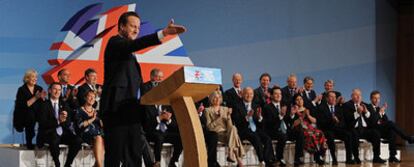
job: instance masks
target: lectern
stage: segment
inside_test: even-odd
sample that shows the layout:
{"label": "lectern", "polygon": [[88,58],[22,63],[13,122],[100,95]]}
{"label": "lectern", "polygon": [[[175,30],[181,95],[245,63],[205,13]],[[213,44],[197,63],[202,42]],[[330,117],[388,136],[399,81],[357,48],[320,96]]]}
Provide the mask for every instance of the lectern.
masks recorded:
{"label": "lectern", "polygon": [[141,104],[146,105],[153,105],[157,104],[166,105],[171,105],[177,120],[184,151],[184,166],[189,167],[207,167],[207,154],[205,145],[203,132],[198,114],[196,109],[194,103],[199,101],[206,97],[215,90],[221,83],[222,78],[220,69],[189,66],[184,66],[151,90],[141,97]]}

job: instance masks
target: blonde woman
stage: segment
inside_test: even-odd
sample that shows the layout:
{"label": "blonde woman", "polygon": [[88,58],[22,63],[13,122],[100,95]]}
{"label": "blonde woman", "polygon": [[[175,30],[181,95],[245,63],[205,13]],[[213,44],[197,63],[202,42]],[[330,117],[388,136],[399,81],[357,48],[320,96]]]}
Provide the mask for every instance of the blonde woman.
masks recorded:
{"label": "blonde woman", "polygon": [[38,108],[39,110],[39,105],[40,101],[44,100],[46,96],[46,92],[37,84],[37,73],[34,69],[30,69],[25,72],[23,79],[23,86],[19,87],[16,95],[15,106],[13,116],[13,125],[17,132],[21,132],[25,131],[26,144],[27,148],[31,150],[34,149],[34,145],[32,144],[32,140],[35,136],[35,132],[34,128],[35,128],[36,119],[35,113],[36,115]]}
{"label": "blonde woman", "polygon": [[207,123],[207,127],[209,131],[216,132],[218,135],[218,141],[228,144],[228,156],[227,160],[231,162],[237,162],[239,167],[244,165],[242,163],[242,158],[245,153],[242,144],[238,135],[237,128],[233,124],[231,118],[231,114],[232,110],[229,108],[221,106],[222,101],[222,97],[221,92],[215,90],[209,97],[210,107],[206,108],[205,110]]}

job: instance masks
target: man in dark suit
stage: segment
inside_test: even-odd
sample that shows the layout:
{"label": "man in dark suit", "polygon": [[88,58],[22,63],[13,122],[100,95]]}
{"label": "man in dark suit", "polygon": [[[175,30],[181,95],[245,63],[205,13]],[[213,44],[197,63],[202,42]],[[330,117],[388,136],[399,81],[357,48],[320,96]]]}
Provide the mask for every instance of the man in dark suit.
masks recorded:
{"label": "man in dark suit", "polygon": [[346,164],[354,164],[354,161],[352,159],[352,145],[355,139],[350,132],[346,130],[346,126],[342,108],[337,104],[336,93],[333,91],[329,91],[327,95],[326,103],[321,103],[318,107],[318,111],[316,115],[317,119],[317,125],[320,130],[322,130],[327,140],[328,147],[330,151],[332,159],[332,165],[338,165],[337,159],[335,153],[336,148],[334,140],[337,139],[344,141],[346,152]]}
{"label": "man in dark suit", "polygon": [[282,101],[282,93],[280,88],[278,87],[273,87],[271,91],[271,99],[272,99],[271,103],[265,105],[264,109],[263,110],[263,119],[265,132],[271,137],[271,139],[277,140],[276,151],[276,161],[278,161],[281,167],[282,166],[286,166],[286,163],[283,157],[284,148],[286,144],[287,138],[287,127],[285,121],[284,123],[284,119],[286,115],[287,110],[286,106],[282,106],[281,99]]}
{"label": "man in dark suit", "polygon": [[334,81],[330,79],[328,80],[326,80],[324,84],[324,89],[326,90],[322,93],[323,99],[322,97],[321,103],[326,103],[326,100],[328,96],[328,93],[332,91],[335,93],[337,101],[336,104],[341,105],[344,103],[345,103],[345,99],[343,98],[341,93],[337,91],[334,90]]}
{"label": "man in dark suit", "polygon": [[[175,167],[183,148],[181,141],[177,123],[173,116],[172,109],[170,106],[158,105],[146,105],[142,107],[144,107],[146,119],[144,120],[143,124],[148,140],[154,142],[155,163],[160,164],[161,157],[162,143],[169,143],[173,144],[174,148],[173,156],[170,160],[169,167]],[[162,81],[163,77],[163,72],[156,68],[151,70],[150,75],[150,81],[144,83],[141,87],[141,91],[142,95],[143,95],[155,87]]]}
{"label": "man in dark suit", "polygon": [[141,69],[133,53],[136,51],[155,45],[160,44],[162,38],[167,35],[174,35],[179,34],[185,31],[185,27],[176,25],[171,21],[166,28],[148,36],[137,38],[140,28],[140,17],[134,12],[126,12],[119,17],[118,24],[118,35],[111,37],[109,40],[105,50],[104,63],[104,84],[101,101],[101,110],[103,113],[103,119],[105,127],[105,166],[110,167],[119,166],[121,162],[126,165],[133,166],[140,166],[141,162],[141,155],[144,148],[145,138],[140,121],[142,117],[140,110],[138,98],[139,98],[139,89],[142,82]]}
{"label": "man in dark suit", "polygon": [[260,79],[260,86],[254,90],[254,102],[260,106],[262,108],[267,104],[271,102],[270,94],[271,90],[271,89],[269,86],[271,81],[271,77],[270,74],[266,73],[264,73],[260,76],[259,81]]}
{"label": "man in dark suit", "polygon": [[287,79],[287,87],[286,85],[283,89],[282,87],[282,100],[283,104],[285,104],[289,109],[294,100],[293,99],[294,95],[297,94],[299,89],[297,87],[297,79],[296,75],[292,74],[290,74]]}
{"label": "man in dark suit", "polygon": [[386,103],[382,106],[380,106],[381,95],[379,91],[373,91],[370,95],[371,105],[370,103],[367,107],[369,112],[372,113],[372,124],[373,122],[375,128],[380,132],[382,138],[386,139],[388,142],[389,146],[390,156],[388,160],[391,164],[392,162],[399,163],[401,161],[396,158],[397,150],[395,142],[396,138],[396,135],[398,135],[403,139],[407,141],[411,144],[414,143],[414,137],[408,135],[393,122],[394,121],[389,120],[387,115],[385,111],[386,111],[387,107],[387,103]]}
{"label": "man in dark suit", "polygon": [[234,106],[242,101],[242,89],[241,85],[243,81],[242,75],[239,73],[235,73],[232,78],[233,86],[233,87],[225,91],[223,98],[229,108],[234,108]]}
{"label": "man in dark suit", "polygon": [[62,92],[60,97],[72,110],[76,109],[80,107],[79,103],[77,99],[77,95],[78,89],[74,86],[70,84],[69,85],[70,75],[71,75],[69,70],[65,69],[63,69],[58,72],[58,80],[62,87]]}
{"label": "man in dark suit", "polygon": [[311,110],[311,112],[315,112],[316,109],[322,99],[322,95],[317,95],[315,91],[313,89],[314,84],[314,80],[312,77],[308,76],[306,76],[303,81],[304,85],[304,89],[299,91],[299,92],[303,98],[305,107]]}
{"label": "man in dark suit", "polygon": [[85,83],[78,87],[77,100],[78,98],[79,104],[80,106],[84,105],[85,101],[85,99],[84,98],[86,93],[90,91],[94,91],[97,95],[96,100],[97,102],[93,105],[95,108],[95,109],[99,110],[99,102],[102,92],[102,86],[98,84],[97,83],[97,73],[94,69],[90,68],[86,70],[85,71],[84,73]]}
{"label": "man in dark suit", "polygon": [[49,147],[55,166],[60,167],[59,155],[60,151],[59,148],[59,144],[68,144],[69,149],[66,161],[64,166],[67,167],[71,166],[72,163],[78,152],[81,148],[81,144],[82,142],[81,138],[76,135],[73,126],[75,125],[73,120],[74,119],[70,117],[72,112],[68,106],[61,100],[59,98],[61,94],[62,86],[58,83],[52,83],[49,88],[49,99],[43,102],[39,111],[39,131],[37,141],[38,146],[42,147],[44,143],[48,143]]}
{"label": "man in dark suit", "polygon": [[358,157],[359,153],[358,147],[359,149],[359,139],[366,139],[372,144],[374,157],[373,160],[374,163],[383,163],[387,162],[380,158],[380,133],[373,127],[371,119],[372,114],[368,111],[366,106],[368,106],[366,103],[362,102],[362,97],[360,89],[353,89],[351,97],[351,100],[343,104],[344,113],[345,119],[347,123],[347,129],[351,131],[355,137],[353,151],[354,159],[355,163],[362,163]]}
{"label": "man in dark suit", "polygon": [[[304,161],[300,158],[304,156],[304,151],[303,153],[305,141],[305,137],[303,129],[301,126],[301,121],[299,115],[297,114],[298,110],[297,107],[293,101],[292,104],[293,106],[287,108],[288,112],[287,111],[287,116],[284,117],[284,121],[287,127],[287,139],[290,141],[295,141],[295,147],[294,166],[304,165]],[[300,96],[297,93],[292,99],[296,96]]]}
{"label": "man in dark suit", "polygon": [[237,127],[239,136],[241,140],[248,140],[253,146],[255,148],[258,159],[261,165],[272,166],[274,161],[274,157],[272,143],[270,138],[264,131],[262,121],[263,123],[263,118],[261,114],[261,110],[260,106],[253,102],[254,95],[254,91],[251,87],[247,87],[243,89],[243,101],[236,106],[233,110],[231,116],[235,126]]}

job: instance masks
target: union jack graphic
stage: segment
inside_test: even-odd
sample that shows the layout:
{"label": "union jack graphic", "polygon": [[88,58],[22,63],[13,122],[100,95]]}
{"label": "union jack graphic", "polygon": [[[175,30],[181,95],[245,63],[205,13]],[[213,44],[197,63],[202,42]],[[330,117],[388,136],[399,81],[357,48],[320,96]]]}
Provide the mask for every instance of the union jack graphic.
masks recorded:
{"label": "union jack graphic", "polygon": [[[68,69],[71,73],[70,83],[80,84],[84,82],[83,73],[87,68],[94,68],[98,74],[98,83],[103,84],[103,63],[105,47],[110,37],[117,34],[117,24],[119,16],[123,13],[129,11],[136,11],[136,4],[131,4],[114,7],[102,13],[98,13],[102,10],[103,3],[98,3],[87,6],[79,11],[69,19],[60,31],[60,35],[58,36],[57,40],[53,42],[50,48],[51,54],[53,58],[49,59],[48,63],[53,67],[41,75],[47,84],[57,81],[57,73],[62,69]],[[150,47],[135,53],[138,61],[141,65],[142,73],[144,81],[149,80],[149,74],[151,69],[158,68],[162,70],[167,77],[180,68],[185,65],[193,65],[192,61],[187,55],[179,36],[176,35],[172,36],[167,36],[162,40],[162,44]],[[142,22],[139,37],[153,33],[157,31],[150,23],[146,21]]]}

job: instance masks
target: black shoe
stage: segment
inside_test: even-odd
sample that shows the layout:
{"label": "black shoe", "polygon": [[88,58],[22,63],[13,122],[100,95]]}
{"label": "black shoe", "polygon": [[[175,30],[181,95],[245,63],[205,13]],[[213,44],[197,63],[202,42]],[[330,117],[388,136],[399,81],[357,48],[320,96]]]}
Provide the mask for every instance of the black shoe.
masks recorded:
{"label": "black shoe", "polygon": [[386,161],[378,157],[377,157],[375,158],[374,158],[372,162],[375,163],[385,163]]}
{"label": "black shoe", "polygon": [[345,164],[354,164],[357,163],[353,160],[346,160]]}
{"label": "black shoe", "polygon": [[236,162],[233,160],[229,157],[227,157],[227,161],[232,163]]}
{"label": "black shoe", "polygon": [[326,163],[324,161],[318,158],[318,159],[315,160],[315,162],[319,165],[324,165]]}
{"label": "black shoe", "polygon": [[388,161],[390,163],[399,163],[402,162],[395,157],[390,157]]}
{"label": "black shoe", "polygon": [[338,161],[337,160],[333,160],[332,163],[332,165],[338,165]]}
{"label": "black shoe", "polygon": [[168,166],[169,167],[177,167],[175,164],[175,162],[170,162]]}
{"label": "black shoe", "polygon": [[27,144],[27,146],[26,146],[28,150],[34,150],[35,146],[32,144]]}
{"label": "black shoe", "polygon": [[407,140],[409,144],[413,144],[414,142],[414,136],[410,136],[412,137],[408,137],[410,138]]}
{"label": "black shoe", "polygon": [[286,161],[283,159],[279,159],[281,160],[277,160],[277,163],[280,164],[278,165],[282,167],[286,166]]}
{"label": "black shoe", "polygon": [[359,158],[355,158],[354,161],[355,163],[353,164],[361,164],[362,163],[360,159]]}
{"label": "black shoe", "polygon": [[318,165],[322,165],[326,163],[320,158],[322,156],[318,155],[314,155],[314,160]]}
{"label": "black shoe", "polygon": [[300,160],[295,160],[294,162],[294,166],[299,166],[304,164],[304,162]]}

